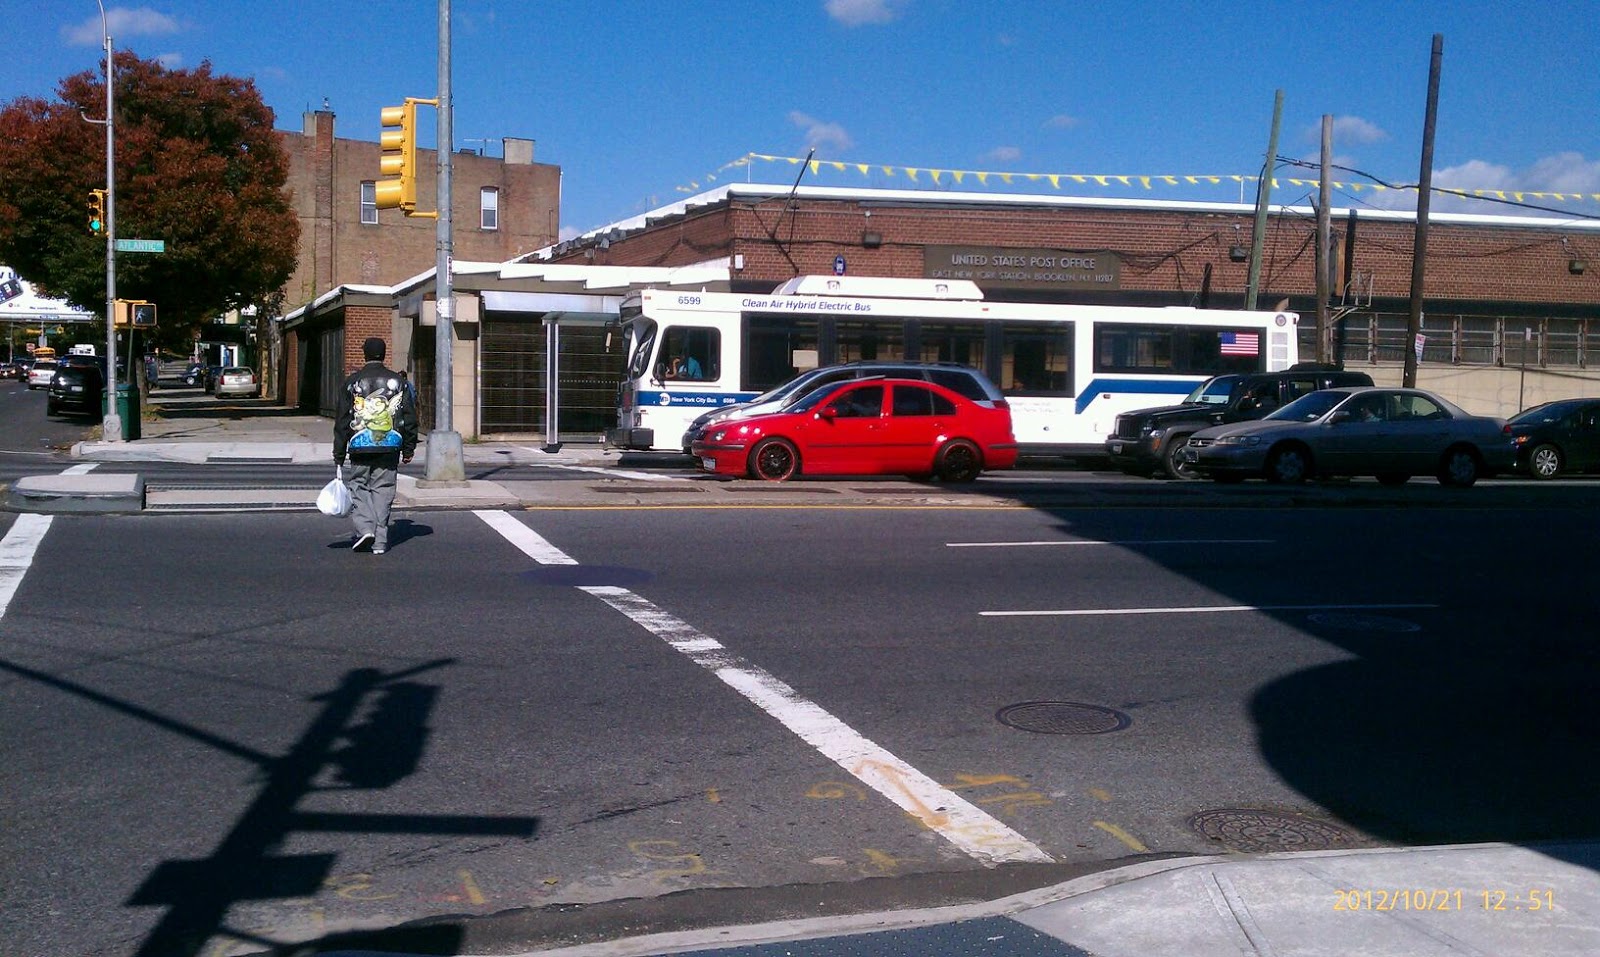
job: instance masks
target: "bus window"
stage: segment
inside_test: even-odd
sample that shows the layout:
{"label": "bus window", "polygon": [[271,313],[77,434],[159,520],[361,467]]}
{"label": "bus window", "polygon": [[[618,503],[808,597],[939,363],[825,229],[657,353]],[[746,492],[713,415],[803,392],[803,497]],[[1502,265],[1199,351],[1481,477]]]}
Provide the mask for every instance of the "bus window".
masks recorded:
{"label": "bus window", "polygon": [[906,357],[905,325],[902,321],[882,321],[868,322],[841,320],[836,323],[836,362],[884,360],[904,361]]}
{"label": "bus window", "polygon": [[1261,371],[1261,345],[1264,338],[1259,330],[1237,329],[1189,328],[1190,368],[1233,373],[1248,373]]}
{"label": "bus window", "polygon": [[983,324],[936,323],[924,320],[920,328],[920,348],[922,361],[936,361],[955,362],[981,370],[986,370],[985,346],[987,331]]}
{"label": "bus window", "polygon": [[1072,373],[1072,323],[1051,324],[1006,322],[1001,324],[1002,353],[999,386],[1007,395],[1056,396],[1072,396],[1076,393]]}
{"label": "bus window", "polygon": [[656,339],[657,327],[655,322],[640,318],[632,321],[632,352],[629,359],[628,373],[629,379],[640,379],[645,375]]}
{"label": "bus window", "polygon": [[815,316],[792,317],[786,316],[754,315],[748,317],[746,324],[746,349],[741,388],[748,391],[764,392],[788,381],[804,369],[801,364],[808,362],[814,368],[819,348],[819,323]]}
{"label": "bus window", "polygon": [[716,381],[720,376],[720,331],[710,327],[672,326],[666,330],[658,360],[658,378],[670,381]]}

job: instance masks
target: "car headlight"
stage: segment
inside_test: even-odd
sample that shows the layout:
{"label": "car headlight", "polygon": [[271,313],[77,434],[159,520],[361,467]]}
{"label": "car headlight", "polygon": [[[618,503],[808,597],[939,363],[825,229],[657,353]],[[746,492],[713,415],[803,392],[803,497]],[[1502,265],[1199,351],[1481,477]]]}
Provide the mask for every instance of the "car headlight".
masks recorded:
{"label": "car headlight", "polygon": [[1221,436],[1216,440],[1217,444],[1248,446],[1255,446],[1260,444],[1261,440],[1259,436],[1251,434],[1244,435],[1233,435]]}
{"label": "car headlight", "polygon": [[706,434],[706,441],[715,443],[722,441],[726,433],[726,429],[717,429]]}
{"label": "car headlight", "polygon": [[1165,434],[1165,430],[1161,428],[1148,428],[1143,431],[1148,438],[1158,440]]}

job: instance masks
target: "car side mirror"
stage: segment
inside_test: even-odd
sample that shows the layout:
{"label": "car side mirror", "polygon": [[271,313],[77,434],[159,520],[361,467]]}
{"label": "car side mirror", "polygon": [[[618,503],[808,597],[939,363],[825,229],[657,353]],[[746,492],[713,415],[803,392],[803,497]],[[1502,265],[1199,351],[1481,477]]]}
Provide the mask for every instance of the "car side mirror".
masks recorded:
{"label": "car side mirror", "polygon": [[1328,425],[1336,425],[1346,423],[1353,420],[1353,414],[1347,410],[1341,410],[1332,414],[1328,420]]}
{"label": "car side mirror", "polygon": [[816,415],[820,419],[831,421],[835,419],[837,415],[837,411],[836,407],[832,405],[828,405],[819,410]]}

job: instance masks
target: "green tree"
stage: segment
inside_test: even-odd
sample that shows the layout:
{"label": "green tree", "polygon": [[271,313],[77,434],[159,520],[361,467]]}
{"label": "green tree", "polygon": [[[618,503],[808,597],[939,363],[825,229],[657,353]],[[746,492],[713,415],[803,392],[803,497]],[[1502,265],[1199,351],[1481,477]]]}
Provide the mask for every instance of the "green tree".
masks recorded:
{"label": "green tree", "polygon": [[[117,296],[157,302],[161,326],[156,341],[183,350],[202,324],[229,310],[266,302],[286,283],[295,265],[300,227],[285,190],[289,163],[274,128],[274,117],[250,79],[213,74],[209,61],[192,70],[173,70],[121,50],[115,55],[116,229],[118,237],[164,240],[165,254],[124,253],[117,256]],[[105,88],[100,72],[86,71],[61,80],[55,101],[23,96],[0,106],[0,259],[49,293],[103,314],[105,295],[105,240],[88,229],[89,191],[105,187],[104,127],[84,120],[104,116]]]}

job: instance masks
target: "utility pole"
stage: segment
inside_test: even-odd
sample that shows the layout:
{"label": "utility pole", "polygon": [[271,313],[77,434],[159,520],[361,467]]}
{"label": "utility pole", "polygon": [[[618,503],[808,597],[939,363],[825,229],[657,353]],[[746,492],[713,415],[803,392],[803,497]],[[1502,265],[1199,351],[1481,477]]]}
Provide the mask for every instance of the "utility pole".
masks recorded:
{"label": "utility pole", "polygon": [[1426,253],[1437,104],[1442,58],[1442,34],[1435,34],[1432,39],[1432,47],[1417,202],[1410,298],[1403,378],[1403,387],[1415,388],[1419,356],[1416,345],[1421,332]]}
{"label": "utility pole", "polygon": [[1330,357],[1330,323],[1329,302],[1330,294],[1331,230],[1329,205],[1331,197],[1330,178],[1332,129],[1332,115],[1324,114],[1322,118],[1319,195],[1317,209],[1315,259],[1316,319],[1316,362],[1327,363]]}
{"label": "utility pole", "polygon": [[1268,148],[1259,183],[1245,304],[1247,310],[1255,310],[1258,295],[1268,206],[1270,198],[1271,185],[1276,164],[1276,156],[1283,102],[1283,92],[1280,88],[1275,94],[1275,102]]}
{"label": "utility pole", "polygon": [[[112,37],[109,33],[103,1],[95,0],[100,8],[105,53],[106,111],[104,122],[106,137],[106,188],[105,211],[106,273],[106,298],[105,319],[107,327],[105,413],[102,422],[102,438],[104,442],[118,443],[123,441],[123,427],[117,408],[116,339],[115,307],[117,298],[116,279],[114,86],[114,58]],[[130,361],[130,375],[134,372]],[[130,321],[130,343],[132,326]]]}
{"label": "utility pole", "polygon": [[453,140],[452,122],[450,0],[439,0],[437,143],[438,174],[437,181],[435,384],[436,413],[434,427],[427,437],[425,481],[444,483],[465,483],[462,436],[454,430],[452,416],[454,311],[452,264],[453,255],[452,236],[453,209],[451,183]]}

